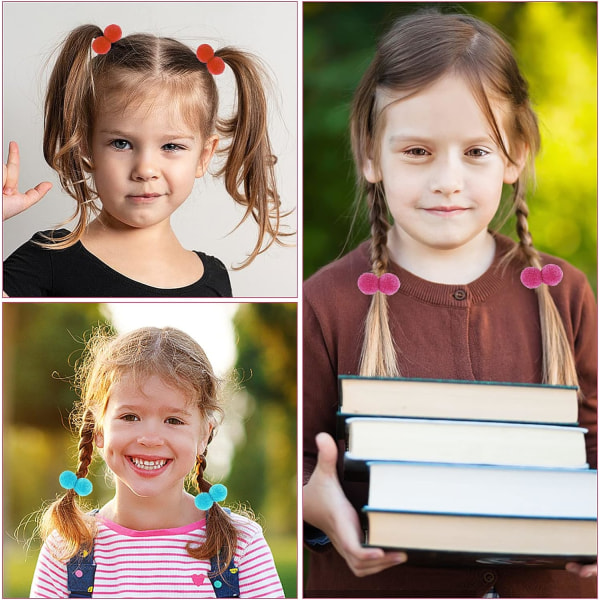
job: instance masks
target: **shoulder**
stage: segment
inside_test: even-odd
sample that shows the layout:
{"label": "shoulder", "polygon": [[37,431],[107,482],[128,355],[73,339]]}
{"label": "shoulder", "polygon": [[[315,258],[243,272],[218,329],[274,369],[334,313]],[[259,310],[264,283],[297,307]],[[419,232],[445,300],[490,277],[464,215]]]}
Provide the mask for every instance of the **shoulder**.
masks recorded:
{"label": "shoulder", "polygon": [[340,296],[355,288],[358,277],[363,273],[370,270],[370,265],[368,257],[369,242],[364,242],[356,248],[341,258],[323,267],[313,275],[305,281],[303,288],[305,297],[309,301],[317,301],[321,298],[328,298],[330,303],[332,294]]}
{"label": "shoulder", "polygon": [[204,268],[204,274],[199,283],[214,289],[216,295],[224,297],[232,297],[232,291],[229,275],[226,267],[220,259],[200,251],[195,251],[202,261]]}
{"label": "shoulder", "polygon": [[261,526],[256,522],[246,516],[235,513],[230,513],[230,518],[236,529],[240,538],[248,542],[257,537],[263,537],[263,532]]}

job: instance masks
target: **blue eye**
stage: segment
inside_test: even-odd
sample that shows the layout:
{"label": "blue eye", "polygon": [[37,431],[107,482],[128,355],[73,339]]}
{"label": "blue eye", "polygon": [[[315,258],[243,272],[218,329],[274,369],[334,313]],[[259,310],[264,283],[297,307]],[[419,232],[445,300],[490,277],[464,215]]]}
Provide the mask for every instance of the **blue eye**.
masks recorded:
{"label": "blue eye", "polygon": [[130,149],[131,147],[130,143],[126,140],[122,139],[112,140],[111,145],[117,150],[123,150]]}

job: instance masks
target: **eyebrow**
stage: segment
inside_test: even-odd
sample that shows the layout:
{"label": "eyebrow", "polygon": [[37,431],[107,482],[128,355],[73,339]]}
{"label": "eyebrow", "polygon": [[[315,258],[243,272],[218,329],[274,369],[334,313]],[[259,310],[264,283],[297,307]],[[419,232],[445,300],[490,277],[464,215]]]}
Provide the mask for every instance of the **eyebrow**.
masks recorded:
{"label": "eyebrow", "polygon": [[[390,144],[410,141],[411,142],[430,142],[433,137],[409,133],[395,134],[389,136],[388,141]],[[493,141],[494,143],[494,138],[490,135],[485,135],[483,136],[478,136],[463,140],[463,143],[470,144]]]}
{"label": "eyebrow", "polygon": [[[98,133],[115,137],[130,138],[135,138],[136,134],[132,132],[127,132],[116,129],[103,129]],[[167,132],[159,137],[166,139],[177,139],[196,140],[195,136],[189,134],[184,132]]]}
{"label": "eyebrow", "polygon": [[[175,407],[165,407],[163,411],[165,413],[172,414],[176,414],[188,417],[192,417],[192,413],[187,410],[183,408]],[[140,410],[140,405],[137,406],[125,404],[116,407],[119,412],[127,411],[136,412]]]}

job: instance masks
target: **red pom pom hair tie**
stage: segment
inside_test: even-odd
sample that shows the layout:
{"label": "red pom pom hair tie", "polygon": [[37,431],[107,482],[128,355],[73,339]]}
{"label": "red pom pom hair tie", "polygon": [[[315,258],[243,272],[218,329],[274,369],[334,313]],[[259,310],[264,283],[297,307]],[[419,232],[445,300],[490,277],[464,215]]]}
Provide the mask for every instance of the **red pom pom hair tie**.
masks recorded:
{"label": "red pom pom hair tie", "polygon": [[530,289],[534,289],[538,287],[543,283],[550,286],[556,286],[562,281],[563,275],[562,269],[557,264],[548,264],[541,269],[541,270],[535,267],[526,267],[521,273],[520,278],[523,285]]}
{"label": "red pom pom hair tie", "polygon": [[396,293],[400,287],[400,282],[398,277],[391,273],[384,273],[379,277],[373,273],[367,272],[359,276],[357,283],[359,290],[366,295],[373,295],[378,291],[386,295],[392,295]]}
{"label": "red pom pom hair tie", "polygon": [[122,30],[117,24],[111,24],[104,29],[104,35],[94,39],[92,43],[92,49],[98,54],[106,54],[111,49],[112,44],[120,40],[122,36]]}
{"label": "red pom pom hair tie", "polygon": [[197,48],[196,55],[199,61],[206,64],[209,72],[214,75],[220,75],[225,70],[225,62],[220,58],[215,56],[213,49],[209,44],[202,44]]}

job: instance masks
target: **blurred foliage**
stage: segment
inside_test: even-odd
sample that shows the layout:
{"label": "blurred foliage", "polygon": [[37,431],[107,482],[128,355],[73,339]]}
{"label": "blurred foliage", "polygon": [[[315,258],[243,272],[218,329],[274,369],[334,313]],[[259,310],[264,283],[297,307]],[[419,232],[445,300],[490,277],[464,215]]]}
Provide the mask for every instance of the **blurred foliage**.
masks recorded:
{"label": "blurred foliage", "polygon": [[[4,555],[3,597],[14,598],[27,597],[39,548],[39,540],[34,539],[28,551],[25,542],[33,537],[36,524],[36,513],[59,493],[58,473],[75,464],[77,441],[68,429],[68,416],[76,397],[67,379],[73,372],[73,364],[83,348],[82,337],[99,323],[106,324],[111,318],[103,305],[90,303],[4,303],[3,308],[3,398],[4,420],[3,453],[3,513]],[[287,596],[296,596],[296,550],[296,306],[260,304],[254,311],[252,305],[242,305],[236,317],[238,357],[237,365],[241,374],[240,391],[246,394],[255,410],[245,425],[245,446],[235,459],[232,478],[225,480],[232,500],[247,500],[265,529],[265,535],[272,548]],[[113,495],[115,491],[106,479],[103,461],[98,455],[90,468],[95,491],[87,499],[89,506],[103,506]]]}
{"label": "blurred foliage", "polygon": [[[354,210],[354,170],[349,141],[348,114],[354,90],[374,54],[376,42],[396,18],[424,7],[472,14],[494,25],[513,45],[520,65],[530,83],[531,93],[541,126],[542,150],[537,160],[537,189],[529,196],[530,226],[537,247],[566,259],[586,273],[595,290],[597,283],[597,212],[596,179],[597,151],[597,4],[589,2],[484,2],[447,3],[311,2],[303,5],[304,19],[304,276],[308,277],[323,265],[334,260],[368,237],[368,225],[363,213],[349,238]],[[503,231],[513,237],[514,225],[509,221]]]}
{"label": "blurred foliage", "polygon": [[241,379],[240,384],[254,400],[254,410],[245,423],[246,441],[237,446],[234,461],[234,467],[229,479],[245,498],[249,499],[254,509],[269,505],[269,516],[268,529],[288,533],[296,532],[297,481],[296,468],[297,352],[297,317],[296,304],[260,304],[243,304],[234,317],[234,325],[239,338],[236,368]]}

